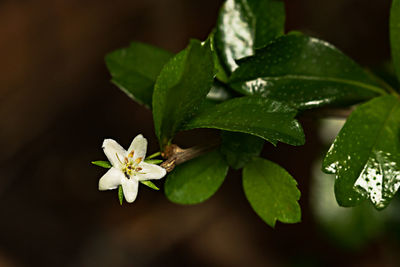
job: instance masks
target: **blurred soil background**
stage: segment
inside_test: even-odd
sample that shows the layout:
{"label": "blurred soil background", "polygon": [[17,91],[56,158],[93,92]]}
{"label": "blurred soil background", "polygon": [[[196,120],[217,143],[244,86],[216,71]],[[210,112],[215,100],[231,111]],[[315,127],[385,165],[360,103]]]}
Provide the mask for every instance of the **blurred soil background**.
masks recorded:
{"label": "blurred soil background", "polygon": [[[310,206],[311,161],[320,155],[322,147],[316,132],[317,122],[310,119],[303,119],[307,140],[306,146],[296,148],[280,145],[276,148],[266,145],[262,155],[282,164],[297,179],[302,193],[301,202],[303,214],[302,223],[294,225],[277,224],[275,230],[268,227],[251,209],[241,189],[240,173],[232,171],[217,194],[203,204],[192,206],[181,206],[170,203],[161,192],[156,192],[142,186],[135,204],[119,206],[116,191],[97,192],[97,181],[106,170],[91,165],[90,161],[106,159],[100,147],[104,138],[114,138],[126,147],[137,133],[143,133],[150,141],[149,153],[157,150],[151,112],[135,103],[109,82],[110,78],[103,60],[106,53],[127,45],[133,40],[149,43],[176,52],[184,48],[190,38],[205,39],[215,23],[221,0],[145,0],[84,1],[72,0],[2,0],[0,4],[0,217],[0,266],[396,266],[400,262],[399,243],[386,234],[372,240],[356,249],[350,250],[338,246],[320,231]],[[299,30],[331,42],[364,66],[374,66],[389,59],[388,20],[390,1],[334,0],[291,0],[286,2],[288,30]],[[182,145],[187,145],[203,138],[208,132],[201,131],[194,135],[183,135],[176,141]]]}

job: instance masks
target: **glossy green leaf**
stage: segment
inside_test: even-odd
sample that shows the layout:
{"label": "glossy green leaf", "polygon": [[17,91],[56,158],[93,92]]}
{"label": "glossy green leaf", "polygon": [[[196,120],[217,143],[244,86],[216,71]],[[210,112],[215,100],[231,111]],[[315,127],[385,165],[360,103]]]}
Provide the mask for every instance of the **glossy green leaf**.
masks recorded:
{"label": "glossy green leaf", "polygon": [[263,49],[257,50],[255,55],[244,59],[239,62],[239,67],[231,76],[230,85],[237,91],[247,95],[258,95],[288,102],[295,107],[303,109],[319,107],[329,104],[334,105],[348,105],[367,100],[385,93],[375,80],[353,61],[331,45],[321,40],[299,34],[289,34],[276,39]]}
{"label": "glossy green leaf", "polygon": [[304,144],[305,140],[304,134],[300,124],[294,118],[296,115],[296,110],[284,103],[270,99],[250,96],[246,97],[235,98],[224,102],[208,109],[203,109],[202,112],[195,117],[183,127],[187,130],[197,128],[212,128],[229,131],[247,133],[260,137],[270,142],[275,145],[280,141],[292,145],[300,145]]}
{"label": "glossy green leaf", "polygon": [[214,74],[214,65],[211,51],[208,43],[202,45],[198,40],[192,40],[187,48],[171,59],[163,68],[156,82],[153,97],[153,115],[156,134],[163,148],[171,140],[182,124],[191,118],[197,111],[204,100],[212,85]]}
{"label": "glossy green leaf", "polygon": [[390,18],[390,36],[391,46],[392,58],[393,62],[397,75],[397,76],[400,81],[400,0],[393,0],[391,9]]}
{"label": "glossy green leaf", "polygon": [[217,24],[215,45],[222,62],[230,74],[237,66],[235,60],[248,56],[253,55],[256,48],[261,48],[268,44],[271,40],[284,33],[285,13],[283,1],[271,0],[227,0],[221,9]]}
{"label": "glossy green leaf", "polygon": [[92,161],[94,162],[90,162],[93,164],[100,167],[107,168],[111,168],[112,166],[110,162],[106,161]]}
{"label": "glossy green leaf", "polygon": [[124,196],[123,191],[123,189],[121,185],[119,185],[118,188],[118,196],[120,205],[124,204],[123,203]]}
{"label": "glossy green leaf", "polygon": [[213,29],[213,30],[210,35],[209,34],[208,40],[210,43],[210,45],[213,55],[214,64],[216,72],[216,78],[220,81],[224,83],[227,83],[228,81],[228,76],[223,66],[219,56],[218,53],[215,43],[216,42],[215,35],[215,29]]}
{"label": "glossy green leaf", "polygon": [[393,96],[383,96],[372,100],[358,107],[350,116],[329,150],[323,162],[323,170],[328,173],[336,174],[335,191],[336,199],[341,206],[354,206],[360,203],[360,202],[368,197],[377,209],[381,209],[387,206],[397,191],[400,185],[400,100]]}
{"label": "glossy green leaf", "polygon": [[173,55],[173,54],[164,50],[143,43],[133,42],[128,48],[120,49],[110,53],[105,58],[107,66],[112,76],[112,82],[118,86],[119,88],[136,101],[149,107],[151,107],[153,90],[156,79],[162,68]]}
{"label": "glossy green leaf", "polygon": [[142,184],[155,190],[159,190],[159,189],[153,182],[146,180],[148,181],[140,181]]}
{"label": "glossy green leaf", "polygon": [[263,148],[264,140],[256,136],[251,135],[237,132],[233,132],[223,131],[221,135],[222,139],[221,149],[221,153],[224,155],[227,162],[232,168],[237,169],[243,168],[248,162],[252,160],[254,156],[258,156]]}
{"label": "glossy green leaf", "polygon": [[167,177],[164,188],[167,198],[174,203],[183,204],[194,204],[202,202],[208,199],[216,192],[223,182],[228,170],[228,166],[221,154],[217,151],[213,151],[176,167]]}
{"label": "glossy green leaf", "polygon": [[256,213],[270,226],[274,227],[277,220],[278,220],[284,223],[296,223],[301,221],[301,210],[298,201],[300,197],[300,192],[297,188],[297,183],[289,173],[277,164],[267,160],[259,158],[255,158],[254,160],[246,165],[243,170],[243,186],[246,197]]}

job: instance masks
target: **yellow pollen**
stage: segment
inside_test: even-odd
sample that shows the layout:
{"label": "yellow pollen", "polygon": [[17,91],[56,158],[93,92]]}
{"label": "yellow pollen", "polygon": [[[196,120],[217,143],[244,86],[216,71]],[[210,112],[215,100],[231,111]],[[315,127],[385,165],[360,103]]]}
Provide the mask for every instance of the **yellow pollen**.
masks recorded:
{"label": "yellow pollen", "polygon": [[129,158],[132,158],[134,154],[134,150],[132,150],[128,155]]}
{"label": "yellow pollen", "polygon": [[138,164],[142,161],[142,157],[140,157],[135,160],[136,164]]}
{"label": "yellow pollen", "polygon": [[141,171],[143,169],[140,167],[138,167],[134,170],[137,172]]}

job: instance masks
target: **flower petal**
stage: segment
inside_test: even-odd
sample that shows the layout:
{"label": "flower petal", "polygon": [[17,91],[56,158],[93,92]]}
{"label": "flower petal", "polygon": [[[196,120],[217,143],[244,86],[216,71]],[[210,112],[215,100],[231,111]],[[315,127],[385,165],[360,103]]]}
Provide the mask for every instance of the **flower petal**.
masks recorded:
{"label": "flower petal", "polygon": [[105,154],[112,165],[118,169],[120,169],[123,161],[126,155],[126,151],[114,140],[110,139],[105,139],[102,146]]}
{"label": "flower petal", "polygon": [[147,147],[147,139],[142,136],[144,135],[138,134],[133,140],[128,150],[128,153],[132,153],[132,151],[134,151],[133,156],[133,160],[137,160],[135,159],[140,158],[144,159],[146,155]]}
{"label": "flower petal", "polygon": [[131,203],[136,199],[138,191],[138,180],[134,179],[135,178],[128,179],[124,178],[126,179],[122,179],[122,185],[123,191],[125,198],[128,203]]}
{"label": "flower petal", "polygon": [[109,190],[117,188],[121,183],[121,181],[124,177],[124,174],[119,170],[113,167],[112,167],[100,178],[98,187],[100,191],[101,190]]}
{"label": "flower petal", "polygon": [[159,179],[163,178],[166,174],[166,170],[158,165],[156,165],[143,162],[139,164],[139,167],[143,169],[138,173],[136,174],[136,178],[139,180],[144,180]]}

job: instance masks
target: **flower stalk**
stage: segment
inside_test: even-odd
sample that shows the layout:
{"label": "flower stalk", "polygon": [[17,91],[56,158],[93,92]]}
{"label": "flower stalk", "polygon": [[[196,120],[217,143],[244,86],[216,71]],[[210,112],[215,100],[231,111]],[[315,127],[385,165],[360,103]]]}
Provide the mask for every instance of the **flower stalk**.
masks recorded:
{"label": "flower stalk", "polygon": [[192,147],[184,149],[180,148],[178,145],[174,144],[168,145],[164,151],[161,155],[165,160],[160,166],[164,168],[167,172],[171,172],[176,166],[192,159],[200,156],[218,147],[220,143],[219,139],[218,142],[213,142]]}

